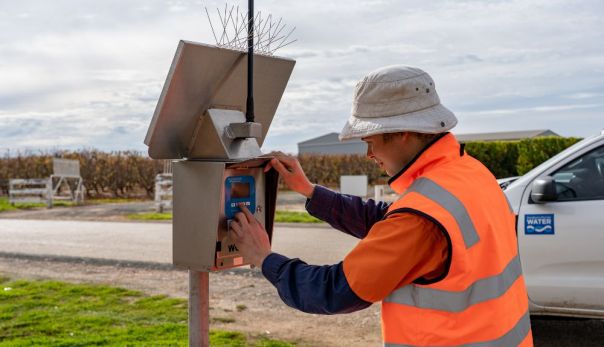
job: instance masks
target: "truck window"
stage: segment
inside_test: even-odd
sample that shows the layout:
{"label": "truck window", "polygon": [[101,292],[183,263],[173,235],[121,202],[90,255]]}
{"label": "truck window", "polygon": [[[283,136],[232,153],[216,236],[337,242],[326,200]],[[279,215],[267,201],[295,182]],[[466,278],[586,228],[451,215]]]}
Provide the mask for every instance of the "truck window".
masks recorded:
{"label": "truck window", "polygon": [[600,147],[580,157],[566,165],[554,173],[553,177],[556,184],[556,188],[558,195],[558,201],[587,200],[593,200],[604,199],[604,147]]}

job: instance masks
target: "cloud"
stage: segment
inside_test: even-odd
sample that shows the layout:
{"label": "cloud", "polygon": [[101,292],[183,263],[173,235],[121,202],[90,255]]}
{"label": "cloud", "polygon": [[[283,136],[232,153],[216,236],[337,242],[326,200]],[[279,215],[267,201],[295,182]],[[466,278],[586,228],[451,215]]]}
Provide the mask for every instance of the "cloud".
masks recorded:
{"label": "cloud", "polygon": [[[599,124],[604,106],[604,46],[593,43],[604,42],[602,26],[604,3],[596,0],[573,2],[558,0],[445,1],[347,0],[293,2],[267,0],[257,4],[257,10],[272,14],[296,29],[293,35],[297,42],[277,52],[281,56],[294,57],[297,63],[266,141],[265,149],[283,149],[295,153],[297,142],[331,131],[340,131],[349,114],[353,88],[359,78],[380,66],[402,64],[421,67],[434,77],[441,101],[460,116],[459,128],[478,132],[554,126],[563,134],[588,135]],[[179,39],[210,43],[214,41],[203,8],[223,7],[224,1],[174,0],[90,1],[59,0],[51,2],[24,0],[0,4],[0,147],[95,147],[103,149],[145,149],[142,141],[163,85]],[[247,1],[239,0],[230,3],[246,9]]]}
{"label": "cloud", "polygon": [[571,99],[579,100],[596,98],[600,97],[604,97],[604,93],[583,92],[582,92],[578,92],[580,93],[576,93],[569,95],[565,96],[566,98]]}
{"label": "cloud", "polygon": [[491,116],[507,115],[524,114],[543,113],[545,112],[549,113],[557,111],[571,111],[587,109],[597,109],[602,108],[604,104],[574,104],[570,105],[547,105],[524,108],[511,108],[487,110],[483,110],[475,112],[466,112],[463,114],[473,116],[477,118],[487,118]]}

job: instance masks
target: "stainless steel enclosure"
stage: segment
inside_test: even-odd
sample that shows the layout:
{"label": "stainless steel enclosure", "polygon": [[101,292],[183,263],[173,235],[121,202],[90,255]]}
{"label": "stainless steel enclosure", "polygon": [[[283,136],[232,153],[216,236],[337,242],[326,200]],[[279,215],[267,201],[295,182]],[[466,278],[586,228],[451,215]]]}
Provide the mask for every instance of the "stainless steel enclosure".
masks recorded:
{"label": "stainless steel enclosure", "polygon": [[247,260],[240,255],[228,232],[227,197],[226,184],[228,179],[234,177],[253,177],[256,193],[253,213],[257,220],[264,225],[271,240],[275,208],[278,175],[273,169],[265,174],[263,169],[266,159],[256,159],[242,163],[199,161],[181,161],[174,163],[173,171],[174,177],[173,263],[178,266],[203,271],[217,270],[249,264]]}
{"label": "stainless steel enclosure", "polygon": [[173,174],[173,264],[196,271],[210,271],[245,265],[249,262],[242,257],[230,236],[228,223],[239,209],[238,203],[246,203],[272,239],[278,176],[275,170],[264,173],[263,168],[268,159],[263,157],[260,150],[296,61],[272,56],[258,56],[254,65],[255,112],[257,116],[255,122],[247,122],[245,117],[247,71],[246,54],[238,51],[185,41],[180,41],[145,139],[151,157],[157,159],[174,159]]}

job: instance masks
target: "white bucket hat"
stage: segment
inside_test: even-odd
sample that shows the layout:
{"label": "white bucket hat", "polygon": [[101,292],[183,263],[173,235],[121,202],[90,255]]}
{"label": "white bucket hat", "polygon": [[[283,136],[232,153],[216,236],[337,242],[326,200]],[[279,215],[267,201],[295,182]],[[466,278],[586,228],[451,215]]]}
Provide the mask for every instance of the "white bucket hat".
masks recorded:
{"label": "white bucket hat", "polygon": [[422,133],[442,133],[451,129],[458,123],[455,115],[441,104],[435,89],[434,81],[427,73],[420,69],[406,66],[388,66],[372,72],[357,83],[355,90],[352,108],[352,113],[339,137],[341,141],[356,138],[360,138],[376,134],[410,131]]}

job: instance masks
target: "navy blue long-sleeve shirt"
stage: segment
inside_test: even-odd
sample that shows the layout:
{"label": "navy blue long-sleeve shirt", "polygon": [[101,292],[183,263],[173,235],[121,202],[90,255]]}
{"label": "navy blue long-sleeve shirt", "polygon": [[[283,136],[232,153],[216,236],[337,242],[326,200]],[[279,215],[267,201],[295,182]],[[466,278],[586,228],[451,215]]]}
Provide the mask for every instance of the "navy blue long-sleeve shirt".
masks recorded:
{"label": "navy blue long-sleeve shirt", "polygon": [[[309,265],[297,258],[291,259],[276,253],[271,253],[264,261],[262,265],[262,273],[277,289],[282,300],[289,306],[307,313],[330,314],[354,312],[369,307],[371,303],[359,298],[351,289],[344,274],[342,263],[322,266]],[[389,205],[385,203],[371,200],[364,201],[358,197],[336,193],[326,188],[316,185],[311,199],[307,200],[306,209],[312,215],[328,223],[334,228],[358,238],[364,238],[375,223],[383,218],[387,211]]]}
{"label": "navy blue long-sleeve shirt", "polygon": [[316,185],[313,193],[312,198],[307,200],[306,208],[309,213],[317,218],[326,222],[336,229],[361,239],[365,237],[373,225],[382,219],[386,213],[390,204],[382,202],[377,202],[371,199],[364,201],[360,197],[351,195],[340,194],[321,186]]}

